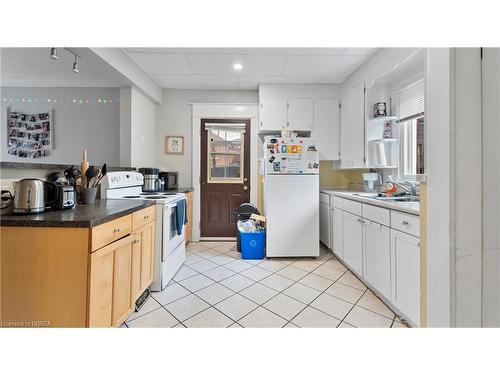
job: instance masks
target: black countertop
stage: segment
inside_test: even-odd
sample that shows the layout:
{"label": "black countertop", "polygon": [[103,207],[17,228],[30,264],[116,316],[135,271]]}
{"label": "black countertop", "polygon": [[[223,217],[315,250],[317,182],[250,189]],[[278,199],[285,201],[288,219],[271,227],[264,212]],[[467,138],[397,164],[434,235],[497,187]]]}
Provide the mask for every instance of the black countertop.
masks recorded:
{"label": "black countertop", "polygon": [[155,204],[153,201],[131,200],[96,200],[95,204],[85,205],[78,205],[73,209],[58,211],[48,211],[40,214],[18,215],[11,212],[0,215],[0,226],[5,227],[84,227],[93,227],[151,206]]}
{"label": "black countertop", "polygon": [[171,189],[167,190],[167,192],[182,193],[186,193],[195,191],[193,187],[180,187],[176,189]]}

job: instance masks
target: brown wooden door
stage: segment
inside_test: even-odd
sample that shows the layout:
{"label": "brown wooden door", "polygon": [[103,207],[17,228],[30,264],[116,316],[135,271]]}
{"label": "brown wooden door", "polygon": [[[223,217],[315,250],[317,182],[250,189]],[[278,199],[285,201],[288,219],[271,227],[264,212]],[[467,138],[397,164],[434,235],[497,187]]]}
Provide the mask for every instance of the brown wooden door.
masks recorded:
{"label": "brown wooden door", "polygon": [[233,219],[233,210],[238,208],[240,204],[249,202],[250,196],[250,120],[202,119],[201,124],[201,227],[201,237],[234,237],[236,224]]}

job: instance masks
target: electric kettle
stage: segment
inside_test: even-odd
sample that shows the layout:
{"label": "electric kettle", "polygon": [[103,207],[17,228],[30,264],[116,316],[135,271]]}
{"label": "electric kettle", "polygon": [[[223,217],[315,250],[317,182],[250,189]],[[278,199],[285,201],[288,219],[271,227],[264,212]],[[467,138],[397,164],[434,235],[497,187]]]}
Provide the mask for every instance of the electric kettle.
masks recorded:
{"label": "electric kettle", "polygon": [[38,179],[22,179],[14,184],[14,196],[13,209],[14,213],[39,213],[44,212],[45,208],[46,207],[54,203],[58,198],[59,193],[56,184]]}

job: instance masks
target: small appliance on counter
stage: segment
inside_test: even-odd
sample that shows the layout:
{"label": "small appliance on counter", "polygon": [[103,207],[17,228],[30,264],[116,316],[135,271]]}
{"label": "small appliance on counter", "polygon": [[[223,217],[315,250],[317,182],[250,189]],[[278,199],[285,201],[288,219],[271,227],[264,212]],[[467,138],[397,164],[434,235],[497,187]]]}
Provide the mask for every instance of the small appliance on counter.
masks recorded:
{"label": "small appliance on counter", "polygon": [[364,189],[365,192],[371,192],[376,193],[380,192],[380,190],[382,186],[382,182],[381,175],[378,173],[363,173]]}
{"label": "small appliance on counter", "polygon": [[139,168],[139,173],[141,173],[144,177],[143,188],[141,189],[145,192],[155,192],[160,191],[161,186],[159,175],[159,169],[157,168]]}
{"label": "small appliance on counter", "polygon": [[56,187],[58,191],[56,200],[50,205],[53,210],[61,210],[70,209],[75,206],[77,200],[76,195],[76,191],[73,185],[64,184],[56,183]]}
{"label": "small appliance on counter", "polygon": [[13,213],[26,214],[41,213],[45,211],[46,207],[49,207],[57,201],[59,197],[59,189],[55,183],[38,179],[23,179],[14,183],[14,188]]}
{"label": "small appliance on counter", "polygon": [[178,187],[178,172],[168,171],[166,172],[159,172],[160,185],[162,186],[162,191],[177,189]]}

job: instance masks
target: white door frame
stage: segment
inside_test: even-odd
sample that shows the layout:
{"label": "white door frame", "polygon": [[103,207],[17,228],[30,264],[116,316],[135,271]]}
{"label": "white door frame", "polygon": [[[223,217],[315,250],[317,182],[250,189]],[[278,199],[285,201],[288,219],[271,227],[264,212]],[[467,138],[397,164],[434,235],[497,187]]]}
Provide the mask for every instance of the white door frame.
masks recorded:
{"label": "white door frame", "polygon": [[200,235],[201,203],[200,205],[201,193],[200,186],[201,164],[200,155],[201,157],[201,119],[205,118],[220,119],[250,119],[250,202],[257,206],[258,196],[257,170],[258,150],[258,126],[259,112],[258,103],[190,103],[192,107],[192,148],[193,152],[192,165],[192,178],[194,190],[193,195],[193,202],[192,237],[193,241],[200,241]]}

